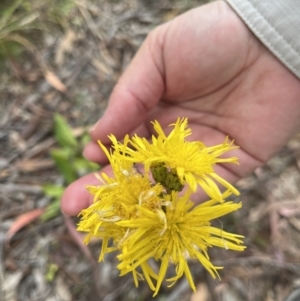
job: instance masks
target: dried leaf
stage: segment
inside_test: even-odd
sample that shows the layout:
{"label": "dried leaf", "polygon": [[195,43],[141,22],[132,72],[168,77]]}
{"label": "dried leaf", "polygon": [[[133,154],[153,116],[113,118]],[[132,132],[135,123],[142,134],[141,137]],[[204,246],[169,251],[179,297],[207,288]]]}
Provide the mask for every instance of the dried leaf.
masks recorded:
{"label": "dried leaf", "polygon": [[91,62],[94,67],[99,71],[99,73],[105,76],[111,76],[112,74],[112,70],[106,63],[102,62],[99,60],[95,58],[93,58]]}
{"label": "dried leaf", "polygon": [[16,162],[15,166],[19,171],[24,172],[33,172],[42,170],[46,170],[53,167],[54,165],[54,164],[53,160],[47,159],[42,160],[34,159],[23,159],[20,161]]}
{"label": "dried leaf", "polygon": [[[2,288],[6,295],[14,295],[19,284],[22,279],[24,272],[23,271],[19,269],[19,270],[13,273],[9,274],[5,274],[4,281]],[[2,294],[2,291],[1,292]]]}
{"label": "dried leaf", "polygon": [[175,8],[176,9],[173,9],[169,11],[163,15],[163,20],[164,22],[168,22],[172,20],[177,17],[180,13],[180,11],[179,10]]}
{"label": "dried leaf", "polygon": [[28,140],[40,127],[40,126],[42,119],[40,115],[35,115],[37,116],[34,116],[26,123],[21,132],[21,136],[24,140]]}
{"label": "dried leaf", "polygon": [[299,219],[295,217],[290,217],[292,218],[288,218],[289,223],[297,230],[300,232],[300,221]]}
{"label": "dried leaf", "polygon": [[27,145],[24,139],[22,139],[21,135],[16,131],[10,131],[9,135],[9,139],[12,145],[18,149],[18,150],[22,152],[26,150],[27,146]]}
{"label": "dried leaf", "polygon": [[0,189],[1,193],[5,195],[5,193],[15,193],[20,192],[30,194],[39,194],[43,191],[42,190],[41,186],[37,185],[33,185],[19,184],[10,183],[2,184],[0,182]]}
{"label": "dried leaf", "polygon": [[43,207],[38,209],[35,209],[31,211],[25,213],[21,215],[15,220],[6,234],[6,235],[5,239],[8,244],[9,242],[14,235],[21,229],[29,224],[33,221],[37,219],[44,211]]}
{"label": "dried leaf", "polygon": [[69,289],[62,276],[58,276],[57,278],[56,285],[56,292],[57,294],[60,298],[60,300],[65,301],[70,301],[72,300],[72,296]]}
{"label": "dried leaf", "polygon": [[26,15],[22,18],[20,20],[18,23],[18,27],[21,29],[23,29],[27,26],[26,25],[30,24],[36,20],[40,15],[38,12],[31,12],[30,14]]}
{"label": "dried leaf", "polygon": [[65,54],[71,51],[76,40],[76,35],[74,31],[69,29],[59,44],[56,50],[55,59],[55,63],[60,66],[63,63]]}
{"label": "dried leaf", "polygon": [[48,152],[51,147],[55,144],[56,140],[52,137],[45,140],[38,144],[34,145],[31,149],[27,150],[23,157],[28,159],[42,154],[43,153]]}
{"label": "dried leaf", "polygon": [[[38,57],[35,58],[38,59],[38,63],[40,60],[40,58],[38,53],[36,53],[36,48],[34,44],[29,41],[29,40],[18,34],[14,33],[9,33],[11,34],[7,34],[3,39],[9,41],[13,41],[20,44],[21,45],[25,47],[25,48],[33,53],[38,56]],[[17,27],[16,29],[18,29]]]}
{"label": "dried leaf", "polygon": [[67,90],[67,88],[62,82],[53,72],[49,70],[45,70],[44,72],[44,76],[47,81],[51,86],[57,90],[62,93],[65,93]]}
{"label": "dried leaf", "polygon": [[0,179],[2,179],[6,178],[10,175],[11,171],[10,169],[4,169],[0,170]]}

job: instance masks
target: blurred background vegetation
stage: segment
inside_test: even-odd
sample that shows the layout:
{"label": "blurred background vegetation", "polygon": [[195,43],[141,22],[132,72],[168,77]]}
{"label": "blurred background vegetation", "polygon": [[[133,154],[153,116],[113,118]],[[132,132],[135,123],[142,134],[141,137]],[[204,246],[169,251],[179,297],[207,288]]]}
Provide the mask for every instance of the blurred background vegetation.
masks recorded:
{"label": "blurred background vegetation", "polygon": [[2,60],[6,58],[17,57],[21,55],[22,50],[36,51],[43,46],[43,32],[46,32],[65,29],[71,26],[75,25],[76,20],[72,19],[71,12],[76,6],[76,2],[71,0],[65,0],[61,1],[57,0],[50,1],[22,0],[3,0],[0,4],[1,19],[0,20],[0,57]]}

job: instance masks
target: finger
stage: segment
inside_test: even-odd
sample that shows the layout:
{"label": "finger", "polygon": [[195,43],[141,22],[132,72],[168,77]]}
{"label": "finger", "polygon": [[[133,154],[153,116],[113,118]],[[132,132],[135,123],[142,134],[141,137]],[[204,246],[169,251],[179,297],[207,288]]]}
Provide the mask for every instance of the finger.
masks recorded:
{"label": "finger", "polygon": [[131,132],[142,123],[150,110],[157,104],[164,92],[164,87],[163,50],[164,36],[167,24],[159,27],[150,34],[124,73],[119,80],[113,91],[109,101],[108,107],[103,117],[95,124],[90,133],[93,140],[96,141],[100,139],[104,144],[109,142],[107,136],[109,133],[113,133],[118,139],[123,138],[124,135]]}
{"label": "finger", "polygon": [[[86,208],[91,205],[93,200],[93,196],[87,191],[86,187],[87,185],[91,186],[95,186],[100,184],[98,179],[96,178],[95,174],[88,174],[69,185],[66,189],[62,197],[61,202],[61,209],[65,214],[74,216],[79,214],[81,210]],[[105,173],[111,176],[112,172],[110,166],[106,166],[100,171]]]}
{"label": "finger", "polygon": [[105,154],[101,149],[98,143],[93,141],[90,141],[85,147],[83,151],[83,156],[87,159],[93,162],[98,162],[96,163],[104,164],[108,162],[107,158]]}

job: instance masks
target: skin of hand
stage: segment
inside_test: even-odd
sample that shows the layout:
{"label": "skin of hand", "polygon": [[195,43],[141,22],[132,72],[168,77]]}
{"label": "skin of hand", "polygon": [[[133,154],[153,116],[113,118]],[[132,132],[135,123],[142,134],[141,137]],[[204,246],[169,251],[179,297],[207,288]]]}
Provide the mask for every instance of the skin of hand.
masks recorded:
{"label": "skin of hand", "polygon": [[[172,130],[167,126],[179,117],[188,117],[192,133],[191,140],[201,140],[208,146],[222,143],[227,135],[241,148],[230,152],[228,156],[238,156],[240,165],[226,164],[217,167],[217,172],[228,181],[232,183],[245,176],[264,163],[288,141],[300,128],[300,81],[264,47],[229,6],[224,1],[217,1],[186,12],[173,20],[158,27],[150,33],[115,87],[110,98],[108,107],[104,115],[96,124],[91,131],[92,142],[85,147],[84,154],[86,158],[107,165],[106,157],[95,141],[100,140],[109,147],[108,134],[112,133],[121,141],[128,132],[150,138],[153,133],[150,121],[158,120],[167,133]],[[72,215],[77,214],[91,203],[91,198],[85,188],[86,185],[99,185],[98,181],[92,173],[71,184],[64,193],[61,206],[64,213]],[[105,165],[102,171],[109,173],[109,166]]]}

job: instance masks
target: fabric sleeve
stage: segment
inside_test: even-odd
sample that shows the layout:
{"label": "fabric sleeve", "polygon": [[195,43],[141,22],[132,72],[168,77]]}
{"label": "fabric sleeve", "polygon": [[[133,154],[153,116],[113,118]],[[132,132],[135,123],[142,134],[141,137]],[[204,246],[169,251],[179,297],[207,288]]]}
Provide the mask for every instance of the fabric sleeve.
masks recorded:
{"label": "fabric sleeve", "polygon": [[300,79],[300,0],[225,0],[240,17],[259,40],[292,72]]}

